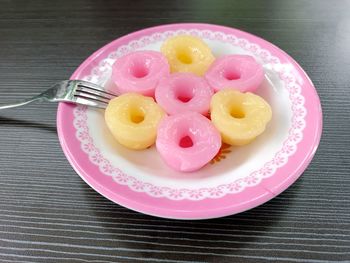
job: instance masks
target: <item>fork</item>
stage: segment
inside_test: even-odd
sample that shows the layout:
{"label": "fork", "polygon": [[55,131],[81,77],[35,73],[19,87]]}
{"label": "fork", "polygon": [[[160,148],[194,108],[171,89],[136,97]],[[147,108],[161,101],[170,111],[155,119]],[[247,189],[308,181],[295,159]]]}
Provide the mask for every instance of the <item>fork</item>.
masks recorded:
{"label": "fork", "polygon": [[38,95],[31,98],[16,102],[10,104],[0,105],[0,110],[10,108],[22,106],[34,102],[42,102],[46,101],[51,102],[67,102],[95,107],[105,109],[111,99],[118,95],[105,91],[102,87],[92,83],[86,81],[78,80],[66,80],[58,83],[52,86],[52,87]]}

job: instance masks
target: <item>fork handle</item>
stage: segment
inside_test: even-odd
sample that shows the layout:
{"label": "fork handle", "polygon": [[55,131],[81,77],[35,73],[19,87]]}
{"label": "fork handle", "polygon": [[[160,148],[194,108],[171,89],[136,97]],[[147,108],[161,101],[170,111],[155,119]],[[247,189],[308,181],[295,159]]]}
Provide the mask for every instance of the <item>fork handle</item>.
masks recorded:
{"label": "fork handle", "polygon": [[0,110],[5,109],[7,109],[21,106],[32,103],[32,102],[37,101],[41,101],[44,99],[40,96],[37,96],[33,97],[29,99],[24,100],[9,104],[3,104],[1,105],[0,103]]}

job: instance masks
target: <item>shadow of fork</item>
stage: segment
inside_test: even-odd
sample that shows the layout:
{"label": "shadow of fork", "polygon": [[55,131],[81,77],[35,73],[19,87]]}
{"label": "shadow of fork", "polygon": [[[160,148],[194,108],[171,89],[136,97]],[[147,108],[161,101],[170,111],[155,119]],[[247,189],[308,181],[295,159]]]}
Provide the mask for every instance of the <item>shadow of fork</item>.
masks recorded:
{"label": "shadow of fork", "polygon": [[8,126],[12,126],[28,128],[35,128],[45,130],[57,134],[57,131],[56,126],[55,126],[48,124],[30,121],[12,118],[1,116],[0,117],[0,126],[6,125]]}

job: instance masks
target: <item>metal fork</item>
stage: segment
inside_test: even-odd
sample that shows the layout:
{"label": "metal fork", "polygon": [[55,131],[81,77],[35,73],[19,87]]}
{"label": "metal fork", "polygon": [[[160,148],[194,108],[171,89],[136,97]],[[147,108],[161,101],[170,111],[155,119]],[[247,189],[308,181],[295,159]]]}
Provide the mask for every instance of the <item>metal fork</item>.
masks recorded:
{"label": "metal fork", "polygon": [[52,86],[52,87],[40,94],[31,98],[13,103],[10,104],[0,105],[0,110],[10,108],[21,106],[37,101],[38,102],[48,101],[49,102],[68,102],[100,108],[105,109],[111,99],[118,95],[105,91],[102,87],[92,83],[86,81],[78,80],[66,80],[58,83]]}

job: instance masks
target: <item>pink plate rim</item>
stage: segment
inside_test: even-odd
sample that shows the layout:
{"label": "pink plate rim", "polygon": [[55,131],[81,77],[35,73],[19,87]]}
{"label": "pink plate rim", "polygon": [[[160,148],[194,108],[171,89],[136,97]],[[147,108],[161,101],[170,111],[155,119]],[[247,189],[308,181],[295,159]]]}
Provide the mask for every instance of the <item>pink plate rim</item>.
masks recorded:
{"label": "pink plate rim", "polygon": [[319,144],[322,131],[322,113],[320,101],[315,88],[313,84],[307,75],[294,59],[274,45],[254,35],[232,28],[217,25],[197,23],[181,23],[156,26],[131,33],[115,40],[96,51],[80,65],[71,77],[73,79],[86,75],[108,54],[118,46],[124,45],[133,39],[159,32],[163,32],[168,30],[193,29],[217,31],[242,37],[254,43],[267,50],[279,59],[281,63],[293,65],[294,74],[298,76],[297,81],[302,88],[301,92],[305,99],[304,105],[307,110],[306,121],[306,126],[303,132],[303,138],[299,144],[295,153],[289,157],[287,164],[278,168],[273,176],[264,179],[260,184],[247,188],[243,191],[235,194],[228,194],[218,199],[188,200],[173,200],[162,197],[152,197],[145,193],[134,191],[127,186],[115,183],[112,178],[104,175],[89,159],[86,153],[81,149],[79,140],[74,136],[75,132],[73,111],[76,106],[60,102],[57,113],[57,125],[58,135],[63,151],[71,165],[82,179],[96,191],[110,200],[125,207],[139,212],[160,217],[176,219],[202,219],[215,218],[235,214],[253,208],[266,202],[285,190],[299,178],[311,161]]}

